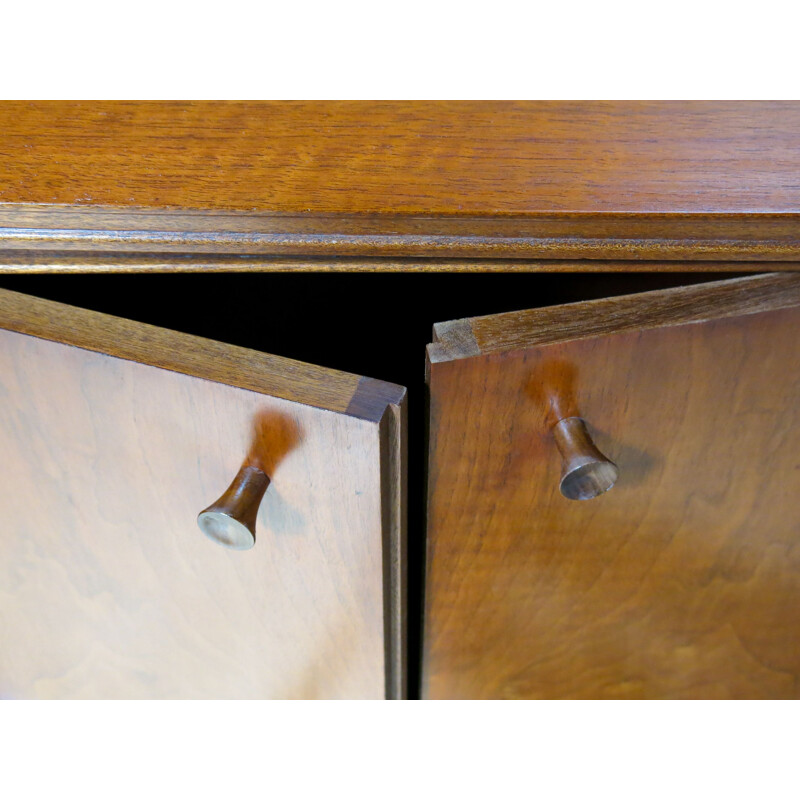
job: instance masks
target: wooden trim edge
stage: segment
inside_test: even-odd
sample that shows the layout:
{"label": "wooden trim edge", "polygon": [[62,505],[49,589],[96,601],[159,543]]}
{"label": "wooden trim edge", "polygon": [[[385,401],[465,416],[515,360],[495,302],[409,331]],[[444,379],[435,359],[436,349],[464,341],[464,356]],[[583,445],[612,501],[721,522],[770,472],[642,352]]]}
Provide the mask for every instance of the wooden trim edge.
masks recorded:
{"label": "wooden trim edge", "polygon": [[199,210],[92,206],[54,206],[31,204],[0,204],[0,249],[6,251],[74,253],[81,252],[131,254],[210,255],[326,258],[421,258],[617,260],[800,261],[800,213],[559,213],[518,216],[450,216],[285,214],[258,212],[204,212]]}
{"label": "wooden trim edge", "polygon": [[291,273],[295,272],[378,273],[487,273],[574,273],[607,272],[751,272],[800,271],[800,260],[776,261],[749,261],[582,259],[441,258],[323,257],[161,253],[116,253],[0,250],[0,274],[43,274],[66,273],[78,274],[135,273],[249,273],[262,272]]}
{"label": "wooden trim edge", "polygon": [[384,623],[386,699],[407,699],[409,690],[408,679],[407,625],[408,620],[407,575],[407,396],[405,392],[398,402],[389,404],[380,422],[382,493],[384,603]]}
{"label": "wooden trim edge", "polygon": [[[472,318],[459,323],[469,325],[481,355],[527,347],[552,344],[626,332],[702,322],[733,316],[748,315],[800,305],[800,273],[768,273],[758,275],[542,308]],[[454,352],[449,359],[467,357]]]}
{"label": "wooden trim edge", "polygon": [[[179,373],[347,415],[351,403],[357,398],[354,416],[379,422],[387,404],[404,389],[384,382],[366,380],[367,390],[363,389],[364,380],[359,376],[161,328],[6,290],[0,288],[0,328]],[[366,390],[370,402],[362,401]]]}

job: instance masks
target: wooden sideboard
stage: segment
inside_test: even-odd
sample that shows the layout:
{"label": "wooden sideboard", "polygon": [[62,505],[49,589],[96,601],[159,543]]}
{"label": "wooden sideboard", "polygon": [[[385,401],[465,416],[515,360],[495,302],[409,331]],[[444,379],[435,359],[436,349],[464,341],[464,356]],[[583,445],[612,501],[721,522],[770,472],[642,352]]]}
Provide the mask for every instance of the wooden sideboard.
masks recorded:
{"label": "wooden sideboard", "polygon": [[0,393],[2,553],[0,564],[0,697],[800,698],[800,156],[800,103],[280,102],[0,102]]}

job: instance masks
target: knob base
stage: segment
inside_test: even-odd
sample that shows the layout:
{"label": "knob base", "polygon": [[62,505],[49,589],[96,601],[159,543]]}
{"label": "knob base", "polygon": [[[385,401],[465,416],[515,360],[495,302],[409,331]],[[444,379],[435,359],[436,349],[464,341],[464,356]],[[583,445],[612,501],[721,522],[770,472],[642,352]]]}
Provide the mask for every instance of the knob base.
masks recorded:
{"label": "knob base", "polygon": [[255,543],[255,537],[246,526],[224,513],[217,511],[204,511],[198,517],[198,525],[203,533],[210,539],[230,549],[239,550],[251,549]]}
{"label": "knob base", "polygon": [[560,489],[563,496],[571,500],[586,500],[594,498],[610,490],[619,478],[619,469],[597,449],[588,433],[584,420],[578,417],[569,417],[559,421],[553,428],[553,433],[563,461]]}
{"label": "knob base", "polygon": [[226,492],[213,504],[200,513],[197,518],[198,526],[207,537],[221,545],[231,549],[244,550],[252,548],[255,543],[255,528],[259,506],[270,481],[269,477],[261,470],[252,466],[246,466],[241,468]]}

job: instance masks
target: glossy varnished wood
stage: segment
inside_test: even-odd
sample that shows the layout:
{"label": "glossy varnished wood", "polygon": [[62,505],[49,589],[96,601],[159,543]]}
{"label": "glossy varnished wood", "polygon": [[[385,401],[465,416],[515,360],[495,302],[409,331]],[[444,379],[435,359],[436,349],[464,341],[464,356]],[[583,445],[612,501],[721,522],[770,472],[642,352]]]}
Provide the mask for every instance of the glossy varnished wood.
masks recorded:
{"label": "glossy varnished wood", "polygon": [[[7,329],[44,338],[169,370],[188,374],[211,381],[235,385],[241,388],[335,411],[344,411],[372,395],[381,396],[394,391],[390,386],[354,375],[243,348],[233,347],[210,340],[123,319],[71,307],[3,290],[0,294],[0,324]],[[384,411],[379,402],[376,408],[367,404],[364,414],[376,421]]]}
{"label": "glossy varnished wood", "polygon": [[[398,696],[404,692],[403,571],[403,390],[398,387],[10,293],[0,292],[0,506],[3,514],[0,594],[0,694],[7,697],[261,698]],[[227,551],[203,536],[196,523],[197,514],[220,496],[243,464],[267,473],[272,481],[259,509],[256,547],[243,552]]]}
{"label": "glossy varnished wood", "polygon": [[379,215],[290,215],[238,212],[184,211],[98,207],[0,204],[0,260],[15,263],[16,252],[45,251],[60,259],[79,252],[137,254],[204,257],[301,256],[309,258],[327,257],[335,269],[334,259],[396,258],[611,260],[621,267],[626,259],[721,261],[719,260],[796,261],[800,256],[800,235],[796,213],[624,214],[611,213],[540,215],[517,217],[463,216],[459,217]]}
{"label": "glossy varnished wood", "polygon": [[523,102],[3,102],[2,114],[0,202],[273,212],[286,214],[523,215],[559,212],[596,213],[798,212],[800,103]]}
{"label": "glossy varnished wood", "polygon": [[482,353],[492,353],[622,332],[697,322],[793,306],[798,302],[798,279],[796,275],[767,274],[732,280],[711,282],[630,296],[613,297],[549,307],[517,311],[438,323],[434,327],[435,342],[427,348],[429,361],[433,362]]}
{"label": "glossy varnished wood", "polygon": [[[765,276],[437,325],[438,342],[430,347],[431,424],[428,573],[423,671],[425,696],[436,698],[800,698],[800,394],[800,275]],[[594,443],[619,466],[620,478],[611,492],[585,502],[566,501],[559,492],[561,460],[551,431],[554,420],[569,416],[586,418]]]}
{"label": "glossy varnished wood", "polygon": [[796,261],[800,253],[797,188],[800,177],[800,104],[773,102],[707,103],[607,102],[429,102],[169,103],[135,102],[21,103],[0,103],[0,246],[5,250],[87,251],[319,257],[598,259],[664,259]]}
{"label": "glossy varnished wood", "polygon": [[109,252],[61,252],[40,250],[36,251],[0,251],[0,273],[40,274],[49,273],[89,274],[94,273],[230,273],[268,272],[283,273],[309,272],[364,273],[481,273],[488,272],[499,273],[684,272],[751,272],[800,271],[800,261],[742,261],[586,260],[521,259],[395,258],[346,258],[262,257],[250,255],[227,255],[166,253],[158,255]]}

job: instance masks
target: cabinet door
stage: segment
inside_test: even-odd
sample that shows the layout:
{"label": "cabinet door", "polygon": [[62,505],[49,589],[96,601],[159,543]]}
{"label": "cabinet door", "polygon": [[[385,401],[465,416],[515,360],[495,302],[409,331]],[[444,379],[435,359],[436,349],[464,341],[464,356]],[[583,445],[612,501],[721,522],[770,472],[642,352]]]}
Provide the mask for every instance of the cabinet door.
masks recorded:
{"label": "cabinet door", "polygon": [[[0,292],[0,543],[0,696],[22,698],[378,698],[403,695],[403,447],[404,388],[4,291]],[[202,535],[197,514],[217,501],[243,466],[271,479],[259,507],[252,549],[230,550]]]}
{"label": "cabinet door", "polygon": [[[800,698],[800,275],[770,275],[438,324],[429,351],[430,429],[427,590],[424,639],[423,696],[435,698]],[[585,457],[601,468],[582,488],[593,499],[569,500],[559,491],[564,465],[556,440],[557,423],[577,417],[597,449]],[[604,456],[619,468],[617,484],[602,495],[615,476]],[[566,457],[578,453],[561,437]],[[577,493],[567,476],[564,491]]]}

